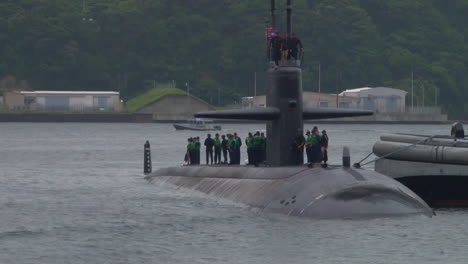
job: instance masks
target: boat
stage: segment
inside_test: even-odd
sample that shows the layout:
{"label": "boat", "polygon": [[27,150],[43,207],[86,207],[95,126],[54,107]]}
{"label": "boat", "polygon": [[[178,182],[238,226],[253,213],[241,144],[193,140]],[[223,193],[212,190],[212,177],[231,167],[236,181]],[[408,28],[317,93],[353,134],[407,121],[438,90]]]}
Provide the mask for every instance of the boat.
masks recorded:
{"label": "boat", "polygon": [[217,131],[221,130],[221,126],[217,125],[208,125],[206,120],[201,119],[197,118],[188,121],[187,124],[173,124],[174,128],[177,130],[185,130],[204,131],[213,131],[213,130]]}
{"label": "boat", "polygon": [[417,194],[431,206],[436,207],[468,207],[468,140],[464,136],[464,132],[462,126],[460,131],[460,124],[454,124],[452,127],[452,136],[442,135],[392,134],[381,136],[380,141],[376,142],[373,147],[373,152],[378,158],[375,164],[375,171],[391,177],[400,182]]}

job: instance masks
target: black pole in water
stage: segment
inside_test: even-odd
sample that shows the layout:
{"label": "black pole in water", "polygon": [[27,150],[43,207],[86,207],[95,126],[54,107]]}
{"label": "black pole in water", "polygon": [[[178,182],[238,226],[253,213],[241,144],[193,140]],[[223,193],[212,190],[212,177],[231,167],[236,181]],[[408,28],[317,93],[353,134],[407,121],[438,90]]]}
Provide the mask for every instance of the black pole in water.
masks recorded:
{"label": "black pole in water", "polygon": [[350,168],[351,162],[350,155],[350,151],[348,147],[344,147],[343,150],[343,158],[342,156],[343,163],[343,167],[346,168]]}
{"label": "black pole in water", "polygon": [[152,172],[152,168],[151,155],[150,144],[147,140],[144,146],[144,174],[148,174]]}

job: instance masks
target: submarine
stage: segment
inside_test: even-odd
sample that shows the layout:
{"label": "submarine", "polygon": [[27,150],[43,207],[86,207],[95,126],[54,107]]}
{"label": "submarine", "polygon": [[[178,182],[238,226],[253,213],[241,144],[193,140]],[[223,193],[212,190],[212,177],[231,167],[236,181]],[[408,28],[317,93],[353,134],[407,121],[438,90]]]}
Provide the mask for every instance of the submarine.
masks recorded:
{"label": "submarine", "polygon": [[[344,109],[304,108],[302,94],[302,73],[300,60],[291,59],[274,68],[270,57],[270,66],[267,72],[267,106],[261,108],[204,112],[196,113],[194,117],[219,119],[258,120],[267,121],[267,165],[257,166],[231,166],[215,165],[210,166],[196,165],[162,168],[152,172],[150,146],[148,141],[145,145],[144,172],[148,181],[155,184],[170,184],[179,188],[191,190],[207,194],[217,199],[230,201],[260,209],[261,211],[315,219],[367,219],[387,217],[398,217],[416,215],[433,216],[433,210],[412,191],[397,181],[380,173],[350,166],[349,149],[345,147],[343,151],[343,166],[314,167],[294,165],[290,158],[290,142],[298,131],[303,131],[303,120],[311,120],[372,115],[372,111]],[[292,31],[292,0],[286,0],[287,33],[290,35]],[[276,29],[275,20],[276,2],[271,0],[272,27]]]}

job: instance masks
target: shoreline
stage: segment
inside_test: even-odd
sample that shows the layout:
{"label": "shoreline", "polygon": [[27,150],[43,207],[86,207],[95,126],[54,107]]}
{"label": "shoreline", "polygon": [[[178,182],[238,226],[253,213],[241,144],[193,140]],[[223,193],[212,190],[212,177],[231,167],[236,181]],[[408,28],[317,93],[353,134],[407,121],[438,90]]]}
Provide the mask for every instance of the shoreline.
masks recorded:
{"label": "shoreline", "polygon": [[[186,123],[186,120],[152,120],[152,114],[120,113],[53,113],[49,112],[47,113],[0,113],[0,122],[66,122],[94,122],[117,123]],[[368,120],[312,120],[310,121],[305,121],[304,124],[396,124],[416,124],[423,125],[446,124],[451,124],[458,121],[454,120],[440,121],[390,121]],[[238,124],[265,124],[266,122],[259,121],[237,120],[219,120],[215,123]],[[468,123],[468,121],[459,121],[457,122]]]}

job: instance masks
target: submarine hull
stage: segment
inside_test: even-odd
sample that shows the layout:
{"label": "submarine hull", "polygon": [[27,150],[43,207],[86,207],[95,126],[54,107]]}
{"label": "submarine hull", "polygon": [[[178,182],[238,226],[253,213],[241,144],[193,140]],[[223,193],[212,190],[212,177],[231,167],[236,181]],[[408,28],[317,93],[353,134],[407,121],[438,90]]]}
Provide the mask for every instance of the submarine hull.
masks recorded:
{"label": "submarine hull", "polygon": [[378,173],[360,169],[340,168],[271,167],[186,166],[161,169],[151,174],[147,175],[146,179],[155,184],[167,183],[178,187],[201,192],[217,198],[223,199],[246,205],[269,212],[318,219],[351,219],[374,218],[414,215],[423,215],[432,216],[433,212],[424,201],[410,190],[398,182]]}

